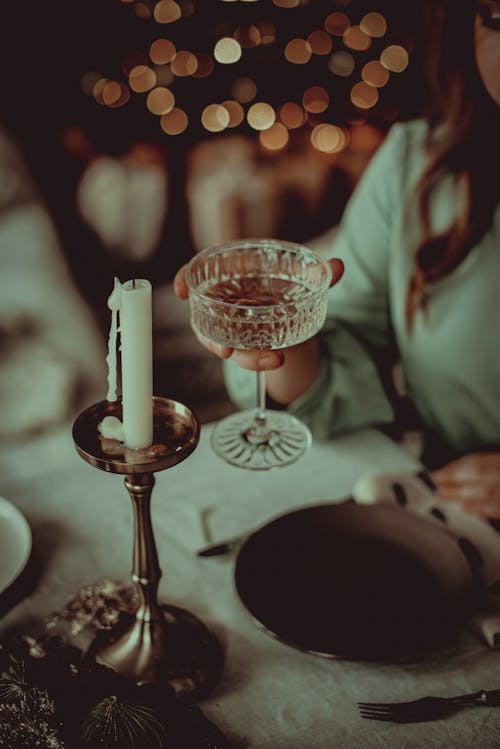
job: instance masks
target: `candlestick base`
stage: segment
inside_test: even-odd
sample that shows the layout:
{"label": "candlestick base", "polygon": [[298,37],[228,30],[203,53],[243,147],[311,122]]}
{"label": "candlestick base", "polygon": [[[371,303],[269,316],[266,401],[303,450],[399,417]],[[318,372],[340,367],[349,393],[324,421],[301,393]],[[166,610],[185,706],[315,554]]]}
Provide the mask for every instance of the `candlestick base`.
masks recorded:
{"label": "candlestick base", "polygon": [[143,450],[130,450],[117,440],[103,438],[97,427],[107,415],[122,418],[121,402],[102,401],[92,406],[78,416],[73,427],[73,436],[77,452],[89,464],[101,470],[125,475],[125,485],[131,498],[134,512],[134,546],[132,579],[137,589],[140,605],[135,613],[120,611],[117,623],[109,629],[101,629],[96,635],[88,650],[88,656],[139,683],[163,682],[170,685],[178,697],[197,698],[205,694],[219,679],[223,662],[222,650],[217,640],[194,614],[172,605],[160,605],[156,598],[161,574],[151,520],[150,499],[155,480],[152,473],[170,468],[188,457],[198,445],[200,426],[195,414],[186,406],[171,399],[155,397],[153,401],[153,445]]}
{"label": "candlestick base", "polygon": [[99,630],[88,652],[97,662],[135,680],[139,684],[160,682],[168,684],[177,697],[200,697],[207,693],[217,682],[223,666],[223,657],[219,643],[199,618],[184,609],[170,605],[161,605],[154,620],[147,622],[127,614],[122,615],[117,625],[110,630]]}

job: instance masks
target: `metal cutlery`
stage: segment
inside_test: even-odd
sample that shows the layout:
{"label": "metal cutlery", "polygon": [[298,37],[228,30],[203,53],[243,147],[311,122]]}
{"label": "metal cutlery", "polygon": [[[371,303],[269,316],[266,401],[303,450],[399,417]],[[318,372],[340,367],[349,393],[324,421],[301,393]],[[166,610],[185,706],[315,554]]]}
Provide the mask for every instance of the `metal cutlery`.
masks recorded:
{"label": "metal cutlery", "polygon": [[243,542],[251,534],[243,534],[225,541],[210,545],[201,549],[197,552],[197,556],[202,557],[222,556],[236,551]]}
{"label": "metal cutlery", "polygon": [[378,703],[362,702],[358,703],[361,716],[366,719],[402,723],[428,721],[441,718],[461,708],[476,706],[500,706],[500,689],[494,690],[480,690],[472,693],[450,697],[442,697],[430,696],[407,702],[387,703]]}

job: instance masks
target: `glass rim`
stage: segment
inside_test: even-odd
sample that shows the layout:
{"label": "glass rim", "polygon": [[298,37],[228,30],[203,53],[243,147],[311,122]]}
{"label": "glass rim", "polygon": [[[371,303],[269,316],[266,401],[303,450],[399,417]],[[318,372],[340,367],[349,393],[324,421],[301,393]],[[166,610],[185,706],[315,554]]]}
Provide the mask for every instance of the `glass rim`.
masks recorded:
{"label": "glass rim", "polygon": [[[322,266],[325,271],[324,283],[314,291],[309,291],[299,300],[294,300],[278,305],[283,308],[290,306],[300,308],[306,305],[312,298],[325,292],[330,286],[332,272],[327,260],[320,255],[317,251],[305,245],[291,241],[268,238],[246,238],[239,240],[235,240],[212,246],[196,253],[188,262],[185,269],[185,277],[189,292],[189,296],[193,295],[208,302],[234,309],[248,309],[250,305],[219,300],[200,292],[191,281],[189,275],[197,260],[204,257],[215,256],[227,251],[270,247],[274,249],[281,249],[294,252],[298,254],[305,252],[310,258],[316,261],[317,266]],[[277,306],[275,304],[252,306],[255,315]]]}

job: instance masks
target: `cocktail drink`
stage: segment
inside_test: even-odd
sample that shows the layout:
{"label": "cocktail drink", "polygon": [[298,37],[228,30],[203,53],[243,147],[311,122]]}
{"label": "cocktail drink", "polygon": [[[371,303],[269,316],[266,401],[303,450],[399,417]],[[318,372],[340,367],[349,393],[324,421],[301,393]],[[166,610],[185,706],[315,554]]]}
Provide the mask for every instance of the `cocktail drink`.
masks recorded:
{"label": "cocktail drink", "polygon": [[[211,248],[195,255],[186,268],[186,279],[189,289],[192,327],[200,334],[218,343],[239,349],[256,350],[280,349],[296,345],[310,338],[320,329],[326,316],[327,294],[331,278],[330,266],[317,253],[299,244],[270,239],[237,241]],[[306,451],[311,441],[310,432],[305,425],[286,411],[265,410],[265,372],[257,372],[257,401],[255,409],[230,415],[219,422],[213,432],[212,443],[214,450],[231,464],[251,469],[263,469],[290,464]]]}

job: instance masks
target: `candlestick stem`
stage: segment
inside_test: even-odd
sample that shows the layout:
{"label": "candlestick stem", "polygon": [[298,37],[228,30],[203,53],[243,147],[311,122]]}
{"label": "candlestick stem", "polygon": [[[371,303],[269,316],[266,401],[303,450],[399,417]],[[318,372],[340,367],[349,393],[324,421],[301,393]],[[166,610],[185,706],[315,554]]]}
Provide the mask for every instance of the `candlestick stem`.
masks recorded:
{"label": "candlestick stem", "polygon": [[134,516],[134,538],[132,579],[138,586],[141,598],[141,604],[136,614],[136,618],[144,622],[150,622],[159,618],[159,609],[157,597],[159,583],[162,573],[159,564],[157,551],[152,524],[150,507],[152,490],[155,483],[153,474],[133,474],[126,477],[125,484],[132,501]]}

